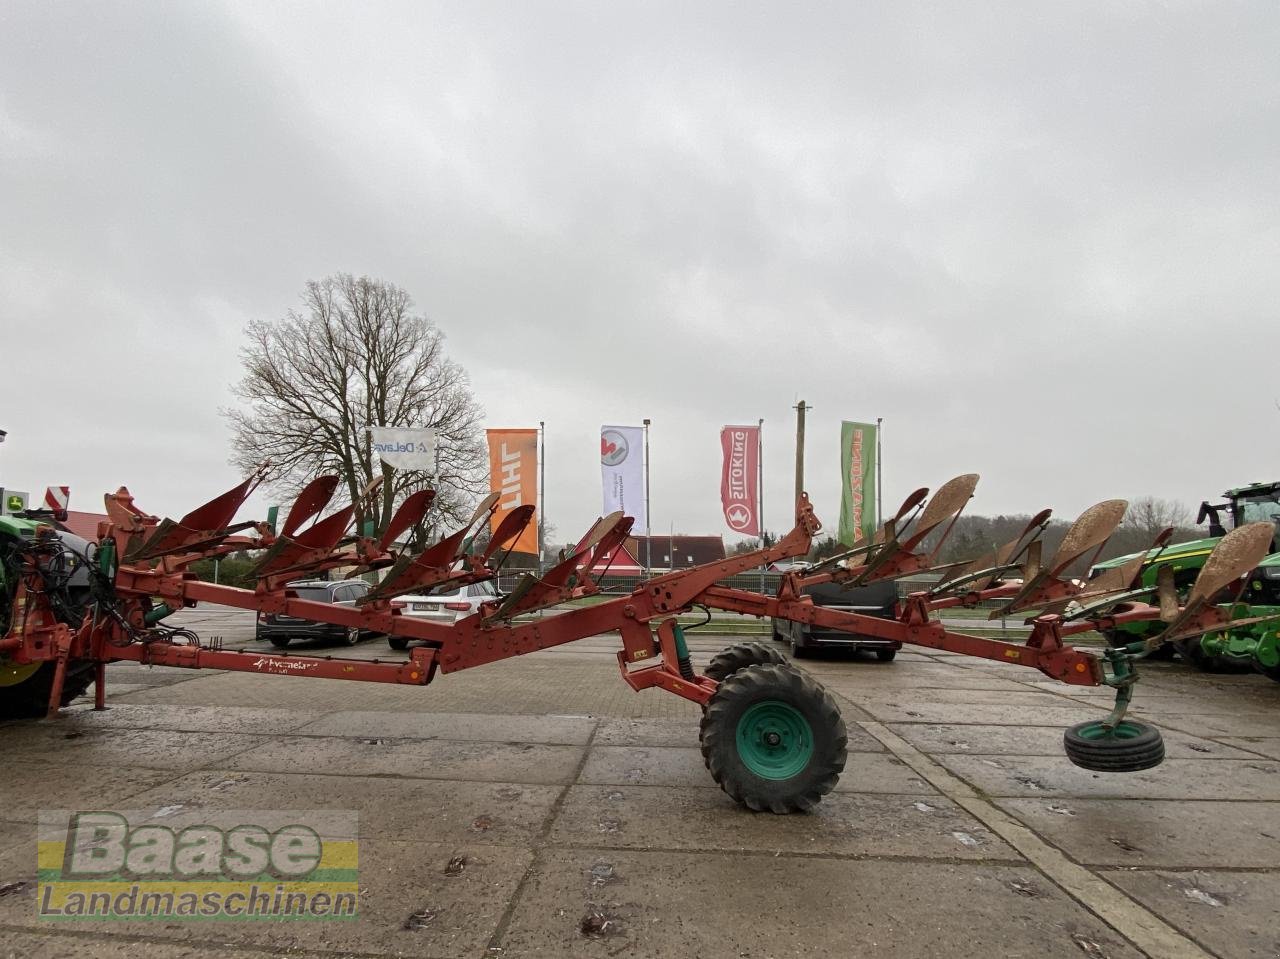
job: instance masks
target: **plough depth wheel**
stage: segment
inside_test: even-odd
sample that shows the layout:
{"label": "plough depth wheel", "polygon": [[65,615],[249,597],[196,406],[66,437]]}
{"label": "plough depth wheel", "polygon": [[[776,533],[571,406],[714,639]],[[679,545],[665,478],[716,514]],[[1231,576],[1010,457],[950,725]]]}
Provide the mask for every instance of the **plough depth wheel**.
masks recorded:
{"label": "plough depth wheel", "polygon": [[836,785],[846,761],[847,732],[835,701],[816,681],[789,664],[770,663],[744,666],[722,682],[708,705],[701,724],[701,749],[714,781],[730,796],[754,811],[770,811],[780,814],[809,810]]}
{"label": "plough depth wheel", "polygon": [[1102,772],[1126,772],[1142,770],[1158,766],[1166,755],[1160,730],[1146,724],[1130,720],[1122,720],[1112,730],[1099,721],[1081,723],[1067,729],[1064,735],[1064,747],[1070,762],[1082,768]]}
{"label": "plough depth wheel", "polygon": [[765,664],[776,664],[783,665],[787,663],[786,658],[778,651],[758,642],[735,644],[724,649],[713,657],[703,674],[721,683],[735,672],[747,666]]}

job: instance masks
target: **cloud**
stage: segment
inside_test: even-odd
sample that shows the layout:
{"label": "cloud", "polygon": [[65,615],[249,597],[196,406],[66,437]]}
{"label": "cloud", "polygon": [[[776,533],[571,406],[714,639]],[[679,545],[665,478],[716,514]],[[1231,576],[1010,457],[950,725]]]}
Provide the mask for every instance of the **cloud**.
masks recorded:
{"label": "cloud", "polygon": [[232,402],[239,330],[248,319],[282,316],[307,280],[341,270],[378,276],[404,286],[443,329],[495,427],[547,423],[548,518],[568,537],[600,511],[595,432],[601,423],[653,420],[653,524],[690,533],[718,532],[718,428],[765,418],[766,522],[784,528],[792,495],[794,402],[810,402],[808,484],[828,527],[836,521],[838,421],[885,417],[886,499],[972,469],[985,474],[974,509],[997,513],[1053,505],[1066,516],[1103,497],[1151,494],[1194,502],[1240,482],[1274,476],[1280,184],[1276,182],[1279,15],[1271,4],[1239,4],[1211,16],[1199,5],[1032,4],[851,6],[398,3],[308,9],[243,2],[218,7],[10,5],[0,37],[0,161],[9,229],[0,233],[0,308],[8,357],[23,371],[0,382],[3,482],[26,488],[70,480],[86,496],[129,482],[147,509],[178,513],[233,483],[217,408]]}

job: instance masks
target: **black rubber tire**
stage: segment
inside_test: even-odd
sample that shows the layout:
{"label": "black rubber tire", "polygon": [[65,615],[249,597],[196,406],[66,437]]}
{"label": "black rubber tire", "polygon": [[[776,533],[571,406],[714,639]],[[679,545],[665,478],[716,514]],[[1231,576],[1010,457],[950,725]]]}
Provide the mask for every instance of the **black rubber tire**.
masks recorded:
{"label": "black rubber tire", "polygon": [[[847,732],[838,708],[830,694],[807,674],[789,664],[755,664],[736,671],[720,685],[705,710],[700,727],[701,752],[714,780],[731,798],[750,809],[781,814],[811,810],[836,785],[847,761]],[[739,722],[750,707],[767,702],[780,702],[800,713],[808,724],[813,740],[813,754],[803,769],[787,779],[776,780],[760,776],[745,765],[738,752],[737,733]]]}
{"label": "black rubber tire", "polygon": [[1087,728],[1096,729],[1101,725],[1098,721],[1088,721],[1068,728],[1064,734],[1064,749],[1069,760],[1076,766],[1098,772],[1131,772],[1153,768],[1163,762],[1166,753],[1160,730],[1146,724],[1126,719],[1119,724],[1129,734],[1122,737],[1090,738],[1081,732]]}
{"label": "black rubber tire", "polygon": [[792,659],[800,659],[812,657],[813,649],[809,646],[800,644],[796,638],[792,638],[790,645],[790,654]]}
{"label": "black rubber tire", "polygon": [[775,642],[787,642],[786,638],[778,628],[776,620],[771,620],[771,639]]}
{"label": "black rubber tire", "polygon": [[894,648],[878,648],[874,650],[877,659],[881,662],[892,662],[896,657],[898,650]]}
{"label": "black rubber tire", "polygon": [[409,642],[409,638],[396,636],[387,636],[388,642],[391,649],[399,651],[407,650]]}
{"label": "black rubber tire", "polygon": [[[51,690],[56,669],[56,662],[44,662],[28,679],[15,685],[0,687],[0,720],[39,718],[47,715]],[[64,708],[85,692],[93,682],[95,670],[93,660],[68,660],[59,706]],[[73,588],[69,590],[70,609],[65,616],[59,615],[59,619],[74,630],[80,626],[90,599],[88,588]]]}
{"label": "black rubber tire", "polygon": [[1201,644],[1201,637],[1197,636],[1174,642],[1178,655],[1186,662],[1202,671],[1209,672],[1216,672],[1223,671],[1224,665],[1219,658],[1206,653]]}
{"label": "black rubber tire", "polygon": [[352,626],[346,628],[343,639],[346,645],[351,646],[357,645],[361,639],[361,631],[359,627]]}
{"label": "black rubber tire", "polygon": [[779,651],[762,643],[748,642],[733,645],[716,654],[711,660],[704,672],[707,677],[721,682],[740,669],[753,665],[769,663],[784,664],[788,661]]}
{"label": "black rubber tire", "polygon": [[[0,720],[40,718],[47,714],[56,662],[45,662],[31,677],[13,686],[0,687]],[[86,660],[74,660],[68,662],[59,706],[65,707],[85,692],[94,680],[94,662]]]}
{"label": "black rubber tire", "polygon": [[277,648],[283,649],[288,647],[290,643],[290,637],[284,636],[273,636],[268,639],[271,645]]}

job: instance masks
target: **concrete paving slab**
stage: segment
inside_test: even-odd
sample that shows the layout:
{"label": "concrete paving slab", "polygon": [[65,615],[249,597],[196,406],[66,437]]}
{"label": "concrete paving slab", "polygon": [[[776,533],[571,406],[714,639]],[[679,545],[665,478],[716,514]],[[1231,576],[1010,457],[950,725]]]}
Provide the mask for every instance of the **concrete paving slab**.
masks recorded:
{"label": "concrete paving slab", "polygon": [[[602,747],[593,747],[577,781],[582,784],[676,786],[718,788],[706,768],[700,749],[669,747]],[[844,774],[836,788],[838,792],[886,793],[891,794],[932,793],[937,792],[899,760],[885,753],[850,753]]]}
{"label": "concrete paving slab", "polygon": [[126,800],[174,777],[173,771],[126,766],[104,766],[5,758],[5,776],[0,777],[0,806],[7,820],[34,823],[38,817],[38,809],[50,807],[75,807],[85,809],[107,808],[124,805]]}
{"label": "concrete paving slab", "polygon": [[359,812],[361,836],[410,839],[436,842],[528,845],[540,833],[560,792],[560,787],[491,783],[286,774],[226,770],[190,774],[131,798],[130,806],[181,806],[173,818],[178,824],[198,816],[201,809],[345,809]]}
{"label": "concrete paving slab", "polygon": [[1159,727],[1173,729],[1196,735],[1208,735],[1218,737],[1280,737],[1280,711],[1273,713],[1255,713],[1239,712],[1228,715],[1211,715],[1144,707],[1138,702],[1130,712]]}
{"label": "concrete paving slab", "polygon": [[804,667],[830,688],[855,690],[860,689],[975,689],[1025,691],[1026,687],[1012,679],[992,676],[947,666],[934,667],[905,665],[900,670],[874,675],[839,673],[823,670],[820,665],[812,665],[805,661]]}
{"label": "concrete paving slab", "polygon": [[646,746],[699,748],[699,723],[675,720],[606,719],[599,722],[593,744],[597,746]]}
{"label": "concrete paving slab", "polygon": [[810,815],[781,816],[744,810],[721,792],[698,787],[572,786],[553,823],[550,839],[553,844],[617,848],[727,850],[850,856],[881,856],[944,859],[1020,860],[1019,855],[952,802],[932,795],[891,796],[836,793],[827,795]]}
{"label": "concrete paving slab", "polygon": [[926,696],[920,690],[913,688],[900,688],[896,693],[878,692],[868,697],[866,702],[859,703],[869,710],[874,703],[894,706],[925,701],[937,704],[1022,706],[1039,708],[1072,707],[1074,702],[1046,692],[1031,690],[944,688],[930,690]]}
{"label": "concrete paving slab", "polygon": [[1122,773],[1099,773],[1075,767],[1065,757],[1058,759],[1037,756],[1017,757],[990,755],[938,756],[938,762],[989,796],[1016,798],[1070,796],[1104,798],[1210,800],[1280,800],[1280,763],[1269,760],[1193,759],[1171,759],[1152,769]]}
{"label": "concrete paving slab", "polygon": [[[1051,727],[1027,727],[996,725],[891,724],[890,729],[921,750],[933,754],[990,754],[1010,756],[1031,755],[1063,757],[1063,729]],[[1172,758],[1215,758],[1250,759],[1259,757],[1216,741],[1174,732],[1165,732],[1166,755]]]}
{"label": "concrete paving slab", "polygon": [[58,724],[42,724],[24,727],[19,734],[3,735],[0,750],[9,757],[98,766],[128,765],[139,768],[186,771],[222,761],[236,754],[271,741],[267,736],[168,730],[101,728],[93,727],[68,729]]}
{"label": "concrete paving slab", "polygon": [[[644,746],[700,748],[699,723],[680,720],[636,720],[616,719],[601,721],[595,737],[592,741],[594,746]],[[860,752],[883,752],[885,747],[847,716],[845,718],[849,750]]]}
{"label": "concrete paving slab", "polygon": [[1275,920],[1276,903],[1280,898],[1280,877],[1272,873],[1231,872],[1205,870],[1190,872],[1117,871],[1104,873],[1105,878],[1157,912],[1188,935],[1226,959],[1271,959],[1280,954],[1280,929]]}
{"label": "concrete paving slab", "polygon": [[[103,922],[58,921],[57,928],[90,932],[108,927],[114,934],[182,941],[197,948],[211,942],[261,948],[467,958],[483,954],[532,858],[531,850],[474,843],[456,844],[362,839],[359,852],[359,917],[352,921],[291,921]],[[46,924],[35,916],[35,856],[31,853],[28,866],[0,865],[0,871],[25,885],[0,901],[0,922],[37,929]],[[464,864],[457,876],[446,875],[445,868],[454,857],[464,857]]]}
{"label": "concrete paving slab", "polygon": [[1034,726],[1053,726],[1062,728],[1106,715],[1102,710],[1082,703],[1078,706],[1057,705],[1040,707],[995,704],[977,705],[934,703],[921,699],[912,702],[904,699],[894,704],[878,702],[860,702],[863,708],[877,719],[887,723],[923,723]]}
{"label": "concrete paving slab", "polygon": [[130,704],[155,703],[213,707],[229,706],[258,707],[271,703],[272,707],[316,712],[309,720],[334,710],[472,713],[490,713],[658,718],[699,717],[700,707],[679,697],[656,689],[638,693],[626,685],[618,674],[616,660],[608,657],[574,658],[554,650],[440,676],[428,687],[319,679],[243,673],[211,673],[189,682],[135,692],[126,697]]}
{"label": "concrete paving slab", "polygon": [[[10,929],[4,932],[4,956],[8,959],[137,959],[141,956],[151,959],[266,959],[281,952],[266,953],[260,950],[229,949],[223,946],[159,941],[152,937],[139,938],[123,935],[99,924],[94,930],[84,932],[47,928],[29,932]],[[289,950],[288,959],[319,959],[323,954],[308,951],[296,952]]]}
{"label": "concrete paving slab", "polygon": [[1280,760],[1280,737],[1240,737],[1236,738],[1224,737],[1219,740],[1228,746],[1270,758]]}
{"label": "concrete paving slab", "polygon": [[[130,729],[144,727],[150,729],[167,729],[273,735],[291,731],[319,718],[323,712],[296,709],[231,706],[169,705],[161,703],[146,706],[118,702],[100,713],[89,707],[78,707],[62,711],[60,718],[51,722],[71,729],[85,730],[93,728]],[[49,722],[41,720],[32,724],[37,725]]]}
{"label": "concrete paving slab", "polygon": [[1186,868],[1191,867],[1280,868],[1280,805],[1263,802],[1241,802],[1074,799],[1005,799],[996,803],[1077,861],[1091,865]]}
{"label": "concrete paving slab", "polygon": [[282,737],[244,752],[222,764],[223,768],[266,771],[304,773],[320,769],[332,775],[361,776],[392,776],[410,778],[492,782],[553,784],[572,782],[583,756],[583,746],[372,738],[361,739],[305,737]]}
{"label": "concrete paving slab", "polygon": [[587,743],[598,721],[582,716],[516,716],[481,714],[337,711],[294,730],[298,735],[340,736],[344,737],[443,740],[581,745]]}
{"label": "concrete paving slab", "polygon": [[[548,853],[535,867],[508,928],[499,941],[503,954],[525,957],[600,957],[618,955],[651,959],[739,959],[743,957],[852,957],[1014,956],[1074,959],[1089,955],[1123,959],[1140,956],[1123,939],[1028,868],[969,864],[844,861],[806,858],[567,850]],[[821,889],[823,894],[797,900],[798,889]]]}

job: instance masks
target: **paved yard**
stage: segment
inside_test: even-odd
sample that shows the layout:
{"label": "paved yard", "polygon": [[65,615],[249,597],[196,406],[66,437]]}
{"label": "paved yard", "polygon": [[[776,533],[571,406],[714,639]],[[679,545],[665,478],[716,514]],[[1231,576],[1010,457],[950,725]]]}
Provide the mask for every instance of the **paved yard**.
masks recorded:
{"label": "paved yard", "polygon": [[[61,720],[0,727],[6,774],[0,782],[0,956],[255,957],[286,955],[466,957],[1037,957],[1273,957],[1280,954],[1273,904],[1280,898],[1280,686],[1256,676],[1210,676],[1161,662],[1146,666],[1135,712],[1165,730],[1169,759],[1156,770],[1127,775],[1093,774],[1069,765],[1061,751],[1061,727],[1104,713],[1106,694],[1065,687],[1029,670],[944,654],[904,652],[894,664],[835,658],[802,663],[839,698],[850,733],[850,758],[841,786],[810,816],[779,817],[740,810],[713,785],[697,750],[698,709],[662,692],[632,693],[616,676],[615,640],[604,637],[439,679],[429,689],[113,665],[108,712],[74,706]],[[159,808],[176,824],[199,821],[220,809],[359,811],[361,916],[355,923],[40,923],[34,918],[35,825],[39,808]],[[190,626],[233,647],[255,647],[245,614],[203,609],[184,613]],[[376,638],[332,655],[397,658]],[[693,635],[694,658],[703,662],[730,639]]]}

